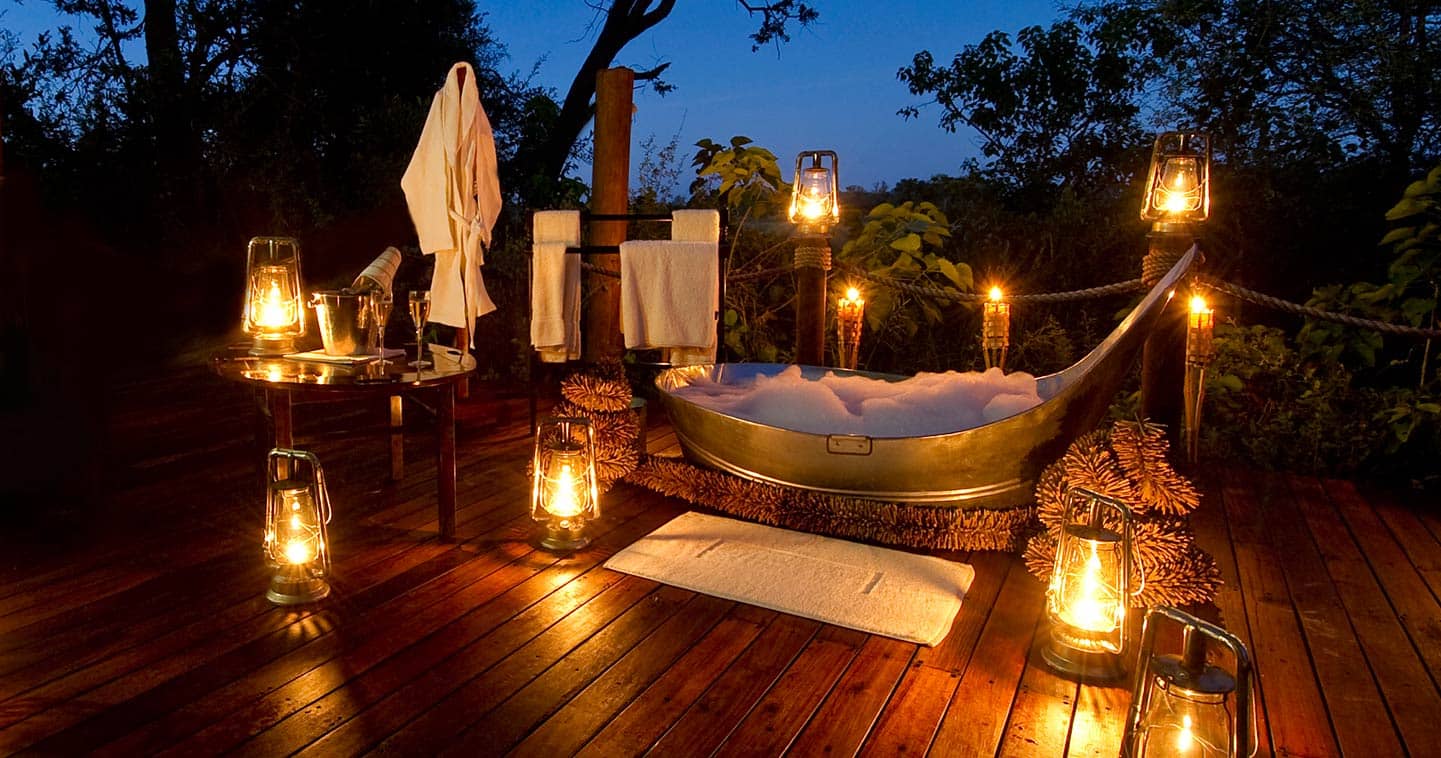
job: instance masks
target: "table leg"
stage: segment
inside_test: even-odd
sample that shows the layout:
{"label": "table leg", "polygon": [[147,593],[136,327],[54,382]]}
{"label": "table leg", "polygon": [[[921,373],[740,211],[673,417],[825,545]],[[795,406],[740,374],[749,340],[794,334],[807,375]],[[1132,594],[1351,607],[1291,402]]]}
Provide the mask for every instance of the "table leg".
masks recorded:
{"label": "table leg", "polygon": [[438,438],[437,456],[438,513],[441,538],[446,539],[453,538],[455,531],[456,505],[456,478],[457,474],[455,428],[455,386],[448,383],[440,388],[436,414],[436,421]]}
{"label": "table leg", "polygon": [[270,419],[270,406],[269,391],[256,387],[253,392],[253,399],[255,403],[254,452],[254,459],[257,465],[257,470],[262,492],[268,487],[268,463],[267,456],[273,445],[273,434]]}
{"label": "table leg", "polygon": [[389,397],[390,443],[391,480],[398,481],[403,479],[404,459],[403,409],[402,396],[398,394]]}
{"label": "table leg", "polygon": [[[454,344],[462,353],[463,355],[467,354],[470,348],[470,334],[469,329],[461,328],[456,330]],[[470,377],[466,376],[459,381],[456,391],[457,397],[462,400],[468,400],[470,396]]]}
{"label": "table leg", "polygon": [[[294,449],[294,442],[291,393],[287,390],[267,388],[265,392],[273,434],[275,448]],[[283,459],[279,464],[278,474],[282,477],[290,476],[289,466]]]}
{"label": "table leg", "polygon": [[294,444],[291,393],[287,390],[267,389],[266,393],[270,414],[270,418],[273,429],[275,447],[280,448],[292,449]]}

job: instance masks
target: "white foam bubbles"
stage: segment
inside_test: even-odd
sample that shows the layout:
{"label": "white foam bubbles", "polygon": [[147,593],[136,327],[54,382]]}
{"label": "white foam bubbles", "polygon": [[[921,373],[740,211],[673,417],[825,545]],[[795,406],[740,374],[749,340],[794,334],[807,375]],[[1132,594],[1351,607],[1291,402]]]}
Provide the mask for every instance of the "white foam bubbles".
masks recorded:
{"label": "white foam bubbles", "polygon": [[948,433],[981,426],[1019,413],[1040,404],[1035,377],[1022,372],[1006,374],[996,367],[983,372],[922,373],[897,381],[828,372],[818,379],[806,378],[797,365],[772,375],[761,374],[735,383],[720,383],[704,377],[674,391],[674,395],[730,416],[787,429],[815,434],[859,434],[875,437],[909,437]]}

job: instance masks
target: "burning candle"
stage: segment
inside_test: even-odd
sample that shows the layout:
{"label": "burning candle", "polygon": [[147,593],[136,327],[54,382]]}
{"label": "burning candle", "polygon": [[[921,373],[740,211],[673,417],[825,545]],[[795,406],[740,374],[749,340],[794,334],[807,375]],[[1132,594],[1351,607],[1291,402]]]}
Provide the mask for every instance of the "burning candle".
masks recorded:
{"label": "burning candle", "polygon": [[1208,305],[1206,299],[1198,294],[1191,297],[1188,317],[1187,346],[1187,364],[1205,366],[1214,355],[1214,340],[1213,336],[1214,320],[1214,311]]}
{"label": "burning candle", "polygon": [[862,329],[865,301],[856,287],[849,287],[844,297],[837,301],[838,346],[839,360],[841,367],[849,369],[857,369],[859,343]]}
{"label": "burning candle", "polygon": [[986,368],[997,367],[1004,369],[1006,353],[1009,345],[1010,307],[1009,303],[1005,302],[1002,290],[997,286],[992,286],[989,291],[988,298],[983,304],[983,330],[982,337]]}

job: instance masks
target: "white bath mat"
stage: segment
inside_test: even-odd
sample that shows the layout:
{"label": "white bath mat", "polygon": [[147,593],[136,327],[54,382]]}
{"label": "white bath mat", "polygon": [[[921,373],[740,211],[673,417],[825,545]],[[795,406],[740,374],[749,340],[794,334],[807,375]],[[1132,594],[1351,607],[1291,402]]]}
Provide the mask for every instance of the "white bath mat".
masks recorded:
{"label": "white bath mat", "polygon": [[938,644],[947,634],[975,575],[972,567],[967,564],[718,517],[688,511],[612,557],[604,566],[613,570],[704,593],[867,632],[928,645]]}

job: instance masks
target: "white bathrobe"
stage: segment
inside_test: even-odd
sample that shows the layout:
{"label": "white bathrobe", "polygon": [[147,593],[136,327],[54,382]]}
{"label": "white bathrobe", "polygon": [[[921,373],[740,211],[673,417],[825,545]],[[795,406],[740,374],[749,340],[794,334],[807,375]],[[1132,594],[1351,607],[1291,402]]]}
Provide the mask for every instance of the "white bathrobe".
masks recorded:
{"label": "white bathrobe", "polygon": [[474,72],[467,62],[453,65],[441,90],[435,95],[418,144],[401,183],[423,253],[436,255],[431,291],[430,321],[473,330],[474,319],[496,309],[486,290],[479,270],[502,204],[492,128],[479,100]]}

